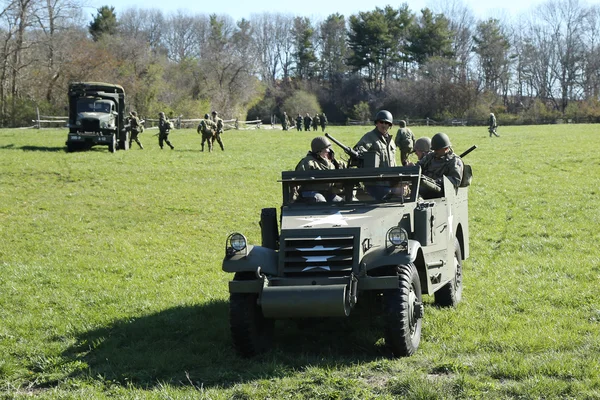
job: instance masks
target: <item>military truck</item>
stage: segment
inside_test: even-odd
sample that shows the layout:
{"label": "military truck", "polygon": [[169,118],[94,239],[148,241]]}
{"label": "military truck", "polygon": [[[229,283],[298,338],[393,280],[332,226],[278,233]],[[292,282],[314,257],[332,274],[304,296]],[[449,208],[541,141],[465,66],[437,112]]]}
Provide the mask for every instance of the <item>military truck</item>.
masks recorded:
{"label": "military truck", "polygon": [[[412,355],[419,346],[424,315],[423,294],[432,295],[434,304],[444,307],[454,307],[460,302],[463,288],[463,262],[469,255],[468,191],[471,175],[466,173],[460,188],[455,188],[445,176],[439,197],[425,198],[419,194],[423,179],[420,167],[356,168],[334,170],[284,171],[281,176],[283,199],[279,219],[275,208],[263,209],[260,216],[261,245],[251,245],[242,233],[232,233],[227,237],[222,270],[235,275],[229,283],[230,301],[229,319],[233,344],[238,354],[245,357],[255,356],[267,350],[272,341],[275,319],[346,318],[362,302],[375,305],[374,309],[383,322],[385,342],[395,357]],[[297,194],[304,184],[328,186],[337,193],[337,202],[305,202]],[[389,189],[384,196],[372,197],[376,187]]]}
{"label": "military truck", "polygon": [[110,152],[114,152],[118,149],[128,150],[129,146],[129,132],[126,126],[125,117],[125,93],[123,88],[119,85],[97,82],[74,82],[69,85],[69,116],[68,125],[69,131],[66,143],[68,152],[84,149],[88,149],[95,145],[107,145]]}

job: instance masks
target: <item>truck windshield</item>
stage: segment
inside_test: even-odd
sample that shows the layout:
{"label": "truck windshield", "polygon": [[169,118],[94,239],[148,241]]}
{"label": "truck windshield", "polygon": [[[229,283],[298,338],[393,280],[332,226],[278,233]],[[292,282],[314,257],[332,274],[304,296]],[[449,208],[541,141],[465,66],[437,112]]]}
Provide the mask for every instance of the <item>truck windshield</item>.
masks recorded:
{"label": "truck windshield", "polygon": [[301,204],[350,203],[362,202],[371,203],[388,203],[395,202],[400,203],[416,201],[418,193],[420,171],[420,167],[393,167],[391,168],[372,168],[337,170],[321,171],[301,171],[297,172],[289,171],[283,172],[281,181],[283,186],[283,205]]}
{"label": "truck windshield", "polygon": [[111,113],[111,103],[107,101],[103,100],[89,99],[83,98],[78,100],[77,105],[77,113],[86,112],[94,112]]}

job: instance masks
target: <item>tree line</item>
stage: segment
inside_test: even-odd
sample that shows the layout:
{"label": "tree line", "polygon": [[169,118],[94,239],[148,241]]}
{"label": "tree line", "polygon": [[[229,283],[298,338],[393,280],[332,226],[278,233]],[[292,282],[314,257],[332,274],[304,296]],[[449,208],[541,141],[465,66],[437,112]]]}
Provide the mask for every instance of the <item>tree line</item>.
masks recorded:
{"label": "tree line", "polygon": [[406,3],[397,8],[389,6],[346,16],[336,13],[321,20],[277,13],[261,13],[236,21],[226,15],[209,15],[178,11],[168,14],[156,9],[127,9],[118,15],[112,6],[100,7],[90,23],[84,19],[81,0],[4,0],[0,10],[0,127],[22,126],[30,121],[37,107],[45,115],[64,115],[69,81],[101,81],[123,85],[131,109],[150,117],[161,111],[174,116],[197,117],[215,109],[228,118],[251,119],[276,116],[326,112],[330,121],[341,123],[349,119],[368,120],[377,109],[386,108],[398,118],[443,120],[455,118],[484,121],[490,112],[495,112],[504,123],[537,123],[565,117],[593,121],[600,117],[600,8],[574,0],[550,0],[515,18],[479,20],[460,0],[441,1],[439,6],[414,12]]}

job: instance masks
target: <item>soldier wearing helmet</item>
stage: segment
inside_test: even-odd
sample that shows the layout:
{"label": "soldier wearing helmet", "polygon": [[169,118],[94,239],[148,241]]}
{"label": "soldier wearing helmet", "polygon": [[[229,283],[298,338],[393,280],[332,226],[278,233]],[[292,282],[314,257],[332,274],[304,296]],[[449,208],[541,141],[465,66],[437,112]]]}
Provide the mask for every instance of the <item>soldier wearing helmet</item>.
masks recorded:
{"label": "soldier wearing helmet", "polygon": [[204,119],[200,120],[199,124],[197,128],[197,133],[202,135],[201,151],[204,151],[205,142],[208,142],[208,146],[209,152],[212,152],[213,146],[213,142],[214,136],[217,130],[217,125],[210,118],[208,113],[204,115]]}
{"label": "soldier wearing helmet", "polygon": [[310,131],[313,119],[308,112],[304,118],[304,130],[306,131]]}
{"label": "soldier wearing helmet", "polygon": [[499,137],[499,135],[497,133],[497,121],[495,115],[492,113],[490,113],[489,118],[489,128],[488,126],[489,135],[491,138],[493,134],[494,135],[497,137]]}
{"label": "soldier wearing helmet", "polygon": [[289,129],[289,125],[287,113],[284,110],[282,120],[282,130],[286,131]]}
{"label": "soldier wearing helmet", "polygon": [[400,156],[401,164],[405,167],[408,163],[408,157],[413,151],[415,140],[414,135],[411,130],[407,126],[406,121],[402,120],[399,123],[399,128],[396,135],[395,139],[395,143],[398,148],[400,148]]}
{"label": "soldier wearing helmet", "polygon": [[414,151],[417,156],[418,160],[421,160],[423,157],[431,152],[431,139],[427,137],[421,137],[415,141],[414,147]]}
{"label": "soldier wearing helmet", "polygon": [[215,140],[218,142],[222,150],[223,151],[224,151],[224,147],[221,135],[223,131],[224,124],[222,119],[218,117],[218,112],[216,111],[212,111],[212,121],[216,124],[217,128],[212,140],[213,144]]}
{"label": "soldier wearing helmet", "polygon": [[[311,149],[307,154],[297,165],[295,171],[321,170],[325,170],[345,168],[345,165],[335,159],[335,154],[327,137],[323,136],[319,136],[314,138],[311,142]],[[335,194],[335,188],[330,184],[317,184],[306,184],[301,186],[298,190],[300,198],[309,202],[323,202],[330,201],[337,202],[343,200]]]}
{"label": "soldier wearing helmet", "polygon": [[158,124],[159,132],[159,137],[158,135],[160,149],[163,149],[163,143],[166,143],[172,150],[174,147],[168,139],[168,136],[172,127],[170,122],[165,116],[164,112],[159,112],[159,120]]}
{"label": "soldier wearing helmet", "polygon": [[297,131],[302,131],[303,118],[302,118],[301,114],[298,114],[298,117],[296,119],[296,125]]}
{"label": "soldier wearing helmet", "polygon": [[[376,115],[374,120],[375,124],[375,128],[364,135],[354,147],[359,154],[365,158],[374,158],[374,162],[365,163],[365,166],[370,166],[391,167],[396,166],[395,151],[396,153],[396,146],[389,131],[393,124],[393,118],[391,113],[386,110],[380,110]],[[373,157],[364,157],[370,153]]]}
{"label": "soldier wearing helmet", "polygon": [[424,189],[420,192],[425,197],[434,197],[442,193],[443,179],[445,175],[455,188],[458,188],[462,179],[464,166],[462,160],[453,151],[451,147],[452,145],[448,136],[444,133],[436,133],[431,140],[431,152],[418,161],[416,165],[420,165],[423,175],[430,178],[423,180],[421,187]]}
{"label": "soldier wearing helmet", "polygon": [[143,146],[139,139],[139,135],[142,131],[143,127],[141,122],[137,115],[136,111],[131,111],[129,117],[129,124],[130,134],[129,147],[130,149],[134,140],[142,150]]}

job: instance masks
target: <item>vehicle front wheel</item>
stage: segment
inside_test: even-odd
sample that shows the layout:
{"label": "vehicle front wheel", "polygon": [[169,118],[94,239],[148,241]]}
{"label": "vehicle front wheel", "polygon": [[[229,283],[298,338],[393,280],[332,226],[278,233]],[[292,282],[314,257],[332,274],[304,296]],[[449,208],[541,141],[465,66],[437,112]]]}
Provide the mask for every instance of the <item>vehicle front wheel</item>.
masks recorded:
{"label": "vehicle front wheel", "polygon": [[258,305],[258,294],[254,293],[230,293],[230,309],[229,313],[230,327],[232,337],[233,345],[237,353],[243,357],[252,357],[265,352],[272,341],[274,322],[275,320],[264,318],[261,309]]}
{"label": "vehicle front wheel", "polygon": [[116,152],[117,148],[117,143],[116,138],[113,134],[112,138],[112,142],[108,145],[108,148],[109,152],[114,153]]}
{"label": "vehicle front wheel", "polygon": [[436,305],[443,307],[456,307],[462,298],[463,284],[462,259],[462,254],[459,241],[455,238],[454,251],[455,274],[452,280],[439,289],[438,291],[434,293],[434,301]]}
{"label": "vehicle front wheel", "polygon": [[423,308],[421,288],[418,272],[412,263],[407,265],[401,265],[396,268],[398,276],[398,280],[399,284],[397,289],[386,290],[383,292],[384,306],[385,330],[385,340],[387,345],[391,350],[394,356],[399,357],[409,356],[415,353],[418,347],[420,342],[423,312]]}

